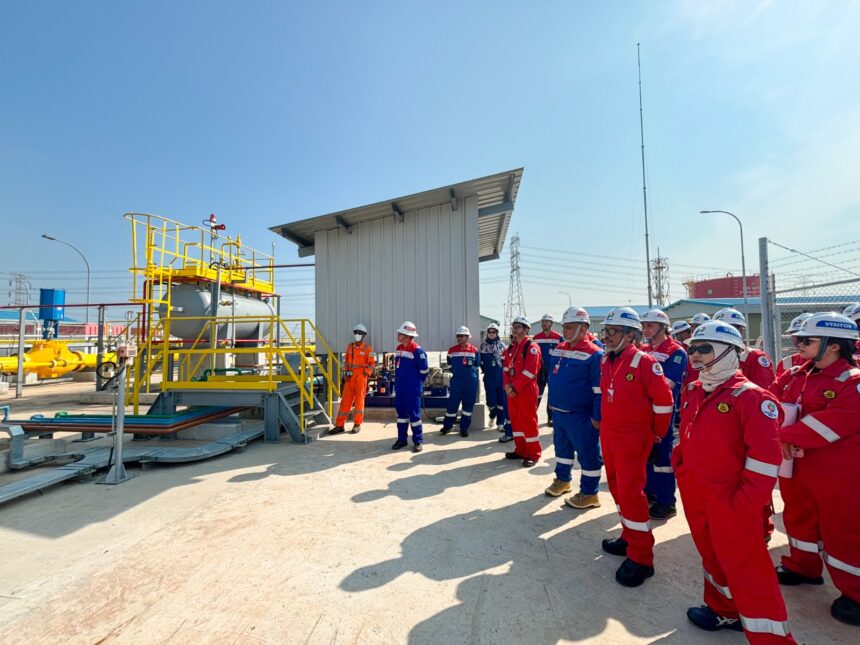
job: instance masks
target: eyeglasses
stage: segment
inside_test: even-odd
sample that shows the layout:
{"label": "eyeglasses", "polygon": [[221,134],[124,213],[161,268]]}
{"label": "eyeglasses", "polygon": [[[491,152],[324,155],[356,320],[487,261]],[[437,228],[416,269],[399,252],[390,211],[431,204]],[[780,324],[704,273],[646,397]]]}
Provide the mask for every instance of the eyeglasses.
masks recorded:
{"label": "eyeglasses", "polygon": [[806,346],[810,345],[815,342],[822,340],[818,337],[795,337],[795,345],[802,345]]}
{"label": "eyeglasses", "polygon": [[710,344],[706,343],[702,343],[696,345],[690,346],[687,350],[688,355],[695,355],[696,353],[700,353],[704,355],[712,353],[714,351],[714,347]]}
{"label": "eyeglasses", "polygon": [[618,334],[622,334],[626,333],[626,329],[617,329],[605,328],[603,331],[603,337],[612,337]]}
{"label": "eyeglasses", "polygon": [[498,332],[494,330],[488,330],[486,333],[489,335],[496,335]]}

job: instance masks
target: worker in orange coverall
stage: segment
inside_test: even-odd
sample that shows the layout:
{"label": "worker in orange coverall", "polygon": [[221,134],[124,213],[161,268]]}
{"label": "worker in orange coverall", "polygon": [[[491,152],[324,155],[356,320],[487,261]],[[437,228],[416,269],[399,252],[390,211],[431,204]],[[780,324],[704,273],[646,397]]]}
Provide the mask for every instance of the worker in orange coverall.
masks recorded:
{"label": "worker in orange coverall", "polygon": [[372,348],[365,340],[368,332],[366,326],[359,323],[353,328],[354,342],[349,343],[346,351],[344,365],[344,385],[338,415],[334,426],[328,434],[336,434],[343,433],[350,411],[354,410],[352,434],[358,433],[363,422],[368,379],[372,375],[375,362],[375,356]]}
{"label": "worker in orange coverall", "polygon": [[777,434],[782,412],[774,396],[748,379],[739,368],[740,353],[745,349],[744,340],[738,330],[723,321],[712,321],[700,326],[688,341],[691,359],[700,370],[699,380],[688,385],[683,398],[680,429],[680,442],[673,452],[673,464],[691,534],[701,557],[704,571],[704,605],[687,609],[687,617],[698,627],[708,631],[729,630],[744,631],[749,642],[756,644],[795,643],[788,626],[786,609],[765,541],[761,537],[761,508],[770,503],[781,460]]}

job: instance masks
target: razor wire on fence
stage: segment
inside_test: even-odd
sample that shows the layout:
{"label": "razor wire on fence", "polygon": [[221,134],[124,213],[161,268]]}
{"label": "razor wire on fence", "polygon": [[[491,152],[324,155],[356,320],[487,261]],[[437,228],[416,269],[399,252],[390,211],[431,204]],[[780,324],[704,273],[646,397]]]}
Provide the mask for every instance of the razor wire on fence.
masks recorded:
{"label": "razor wire on fence", "polygon": [[761,273],[769,278],[762,294],[762,327],[766,348],[771,349],[773,357],[777,361],[795,351],[789,336],[785,333],[792,319],[803,313],[835,312],[840,313],[850,304],[860,302],[860,240],[841,243],[810,251],[793,249],[766,238],[760,238],[759,243]]}

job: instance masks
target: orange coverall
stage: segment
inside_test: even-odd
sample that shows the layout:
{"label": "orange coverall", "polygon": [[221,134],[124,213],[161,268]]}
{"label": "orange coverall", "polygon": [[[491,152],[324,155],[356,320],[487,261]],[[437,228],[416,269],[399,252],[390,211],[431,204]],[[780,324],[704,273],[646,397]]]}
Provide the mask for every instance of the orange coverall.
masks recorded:
{"label": "orange coverall", "polygon": [[356,426],[361,425],[363,421],[368,378],[372,373],[375,362],[375,357],[372,346],[363,341],[360,343],[352,342],[347,347],[344,364],[344,388],[342,394],[340,406],[335,426],[343,427],[350,412],[354,407],[354,414],[353,421]]}

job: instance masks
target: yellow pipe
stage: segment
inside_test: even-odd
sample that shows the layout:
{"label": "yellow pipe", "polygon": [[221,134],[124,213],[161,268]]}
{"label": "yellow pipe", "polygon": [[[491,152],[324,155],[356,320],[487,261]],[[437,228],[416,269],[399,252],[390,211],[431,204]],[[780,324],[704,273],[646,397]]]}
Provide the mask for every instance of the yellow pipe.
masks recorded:
{"label": "yellow pipe", "polygon": [[[42,379],[61,377],[71,372],[95,369],[97,355],[69,350],[67,341],[50,340],[34,342],[30,350],[23,355],[24,373],[35,373]],[[0,357],[0,373],[9,374],[17,374],[18,364],[18,355],[7,357]],[[116,361],[115,353],[107,353],[102,356],[104,361]]]}

